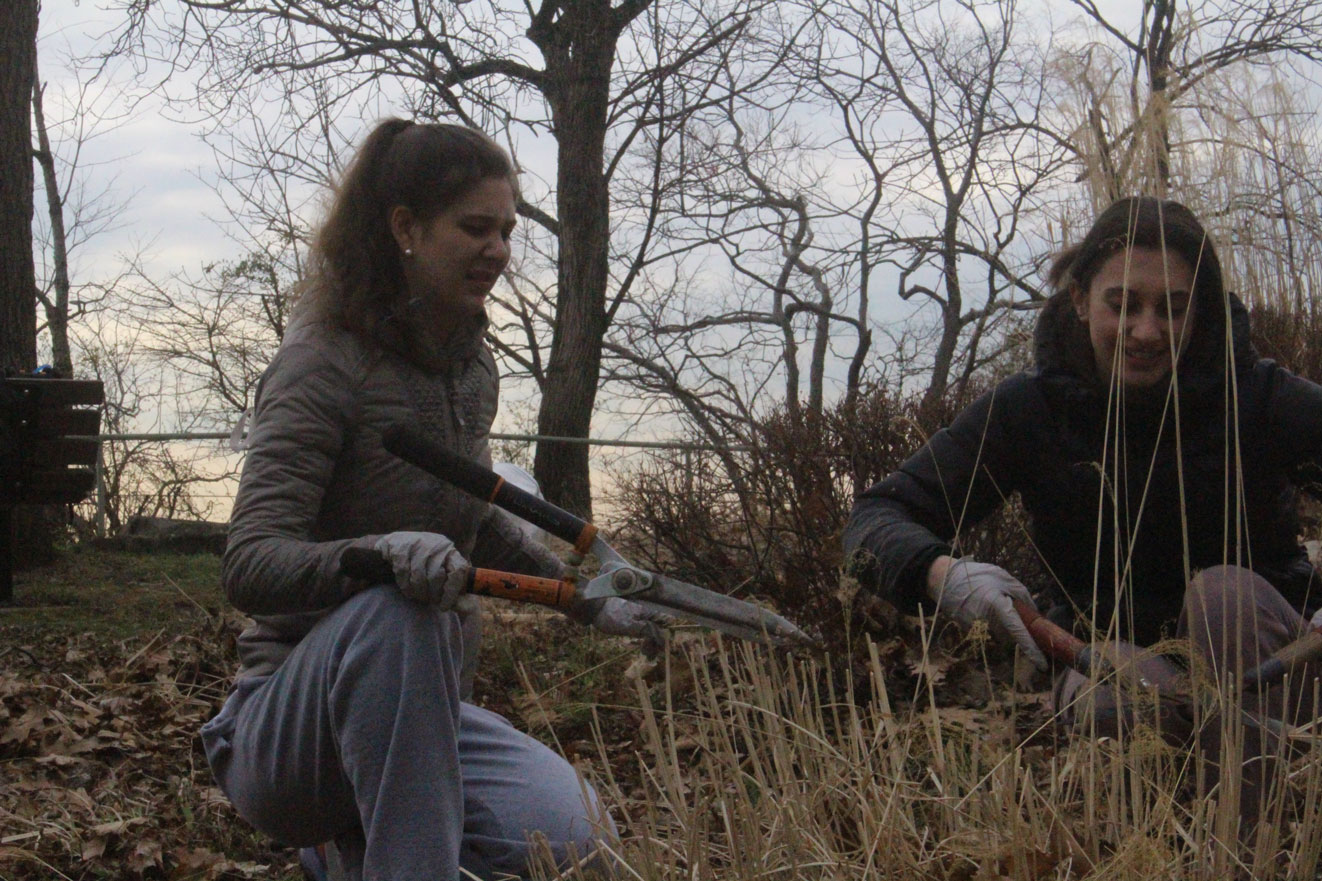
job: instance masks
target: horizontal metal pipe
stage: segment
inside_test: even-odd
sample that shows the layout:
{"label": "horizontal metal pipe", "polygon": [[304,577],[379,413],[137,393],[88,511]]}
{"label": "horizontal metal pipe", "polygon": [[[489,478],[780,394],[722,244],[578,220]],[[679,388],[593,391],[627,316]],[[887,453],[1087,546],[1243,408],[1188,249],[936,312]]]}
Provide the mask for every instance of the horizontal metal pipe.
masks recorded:
{"label": "horizontal metal pipe", "polygon": [[[677,441],[650,441],[570,437],[504,433],[492,433],[487,436],[493,440],[528,442],[541,442],[631,448],[745,452],[752,448],[744,445],[723,446]],[[73,439],[107,442],[147,441],[216,440],[228,440],[231,436],[231,432],[193,432],[189,433],[119,433],[90,436],[69,436]]]}

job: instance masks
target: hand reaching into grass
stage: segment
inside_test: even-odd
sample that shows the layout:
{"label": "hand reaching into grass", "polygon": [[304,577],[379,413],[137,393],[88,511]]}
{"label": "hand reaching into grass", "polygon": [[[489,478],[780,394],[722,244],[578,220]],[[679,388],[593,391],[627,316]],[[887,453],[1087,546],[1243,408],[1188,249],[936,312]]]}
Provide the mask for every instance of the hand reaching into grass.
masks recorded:
{"label": "hand reaching into grass", "polygon": [[965,558],[941,557],[933,564],[928,576],[928,594],[937,603],[939,611],[967,629],[980,620],[986,621],[994,638],[1003,642],[1011,642],[1040,670],[1048,669],[1047,661],[1013,606],[1013,601],[1018,600],[1035,605],[1026,587],[1001,567]]}

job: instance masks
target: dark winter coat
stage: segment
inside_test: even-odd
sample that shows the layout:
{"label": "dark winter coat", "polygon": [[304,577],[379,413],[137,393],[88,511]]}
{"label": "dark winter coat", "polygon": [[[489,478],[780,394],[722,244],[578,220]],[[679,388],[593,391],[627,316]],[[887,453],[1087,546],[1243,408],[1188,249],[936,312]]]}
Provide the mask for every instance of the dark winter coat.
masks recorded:
{"label": "dark winter coat", "polygon": [[[1269,580],[1301,611],[1319,601],[1309,596],[1312,568],[1298,542],[1296,489],[1322,457],[1322,388],[1252,353],[1245,308],[1230,294],[1227,305],[1199,304],[1193,339],[1180,361],[1177,396],[1133,396],[1121,406],[1097,378],[1086,333],[1065,296],[1054,297],[1040,317],[1035,338],[1036,368],[1012,376],[970,406],[892,474],[859,496],[845,533],[845,547],[865,583],[902,608],[914,608],[924,600],[926,571],[937,556],[952,553],[952,539],[1018,493],[1030,517],[1033,544],[1070,606],[1099,624],[1109,624],[1120,584],[1120,635],[1144,645],[1173,630],[1188,576],[1203,568],[1226,563],[1248,566]],[[1225,314],[1230,315],[1233,358],[1226,357]]]}

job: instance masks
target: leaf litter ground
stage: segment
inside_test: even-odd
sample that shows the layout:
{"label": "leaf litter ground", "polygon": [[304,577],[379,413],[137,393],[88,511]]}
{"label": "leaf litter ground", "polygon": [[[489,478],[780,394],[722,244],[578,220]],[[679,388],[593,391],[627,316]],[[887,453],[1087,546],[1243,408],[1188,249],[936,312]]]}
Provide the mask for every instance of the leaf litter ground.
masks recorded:
{"label": "leaf litter ground", "polygon": [[[0,881],[139,879],[302,879],[295,853],[254,832],[236,815],[211,779],[197,732],[222,704],[237,666],[235,640],[245,620],[227,605],[219,588],[219,561],[212,556],[139,555],[75,548],[48,567],[18,576],[13,606],[0,607]],[[477,700],[586,767],[607,763],[626,803],[613,805],[627,832],[630,819],[646,810],[639,757],[645,750],[638,686],[684,701],[686,666],[659,664],[645,661],[627,641],[594,637],[554,613],[503,603],[489,603]],[[918,704],[935,695],[947,723],[981,737],[1017,737],[1039,725],[1038,705],[1026,695],[1016,709],[992,697],[985,666],[967,646],[923,654],[913,640],[892,635],[879,646],[892,673],[891,694],[912,694]],[[713,639],[690,632],[678,638],[700,645]]]}

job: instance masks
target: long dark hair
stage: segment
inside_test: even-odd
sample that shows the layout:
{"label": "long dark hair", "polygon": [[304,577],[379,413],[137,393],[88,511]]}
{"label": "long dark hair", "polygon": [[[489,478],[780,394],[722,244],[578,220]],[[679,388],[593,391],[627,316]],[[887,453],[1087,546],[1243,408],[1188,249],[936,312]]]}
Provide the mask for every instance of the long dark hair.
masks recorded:
{"label": "long dark hair", "polygon": [[1098,216],[1082,241],[1057,253],[1053,259],[1048,275],[1048,282],[1055,291],[1067,290],[1075,284],[1086,290],[1105,260],[1117,252],[1135,247],[1169,250],[1180,255],[1196,274],[1196,294],[1206,291],[1213,301],[1219,303],[1223,294],[1222,270],[1215,248],[1205,229],[1192,212],[1179,202],[1147,196],[1122,198],[1109,206]]}
{"label": "long dark hair", "polygon": [[383,121],[367,136],[335,189],[331,205],[313,243],[310,268],[301,304],[365,339],[371,339],[377,327],[404,299],[405,285],[400,252],[389,226],[389,212],[397,206],[405,206],[424,224],[457,201],[481,181],[491,178],[506,179],[517,194],[515,171],[507,154],[485,134],[464,126],[437,123],[421,124],[392,117]]}
{"label": "long dark hair", "polygon": [[1138,196],[1119,199],[1101,212],[1081,241],[1056,253],[1046,277],[1053,291],[1043,317],[1060,325],[1053,332],[1064,336],[1065,355],[1077,370],[1091,375],[1093,362],[1087,331],[1077,320],[1068,300],[1075,287],[1086,291],[1104,262],[1114,254],[1133,247],[1163,249],[1181,256],[1195,274],[1193,336],[1181,363],[1214,366],[1224,358],[1226,297],[1221,264],[1213,242],[1196,216],[1183,203],[1146,196]]}

